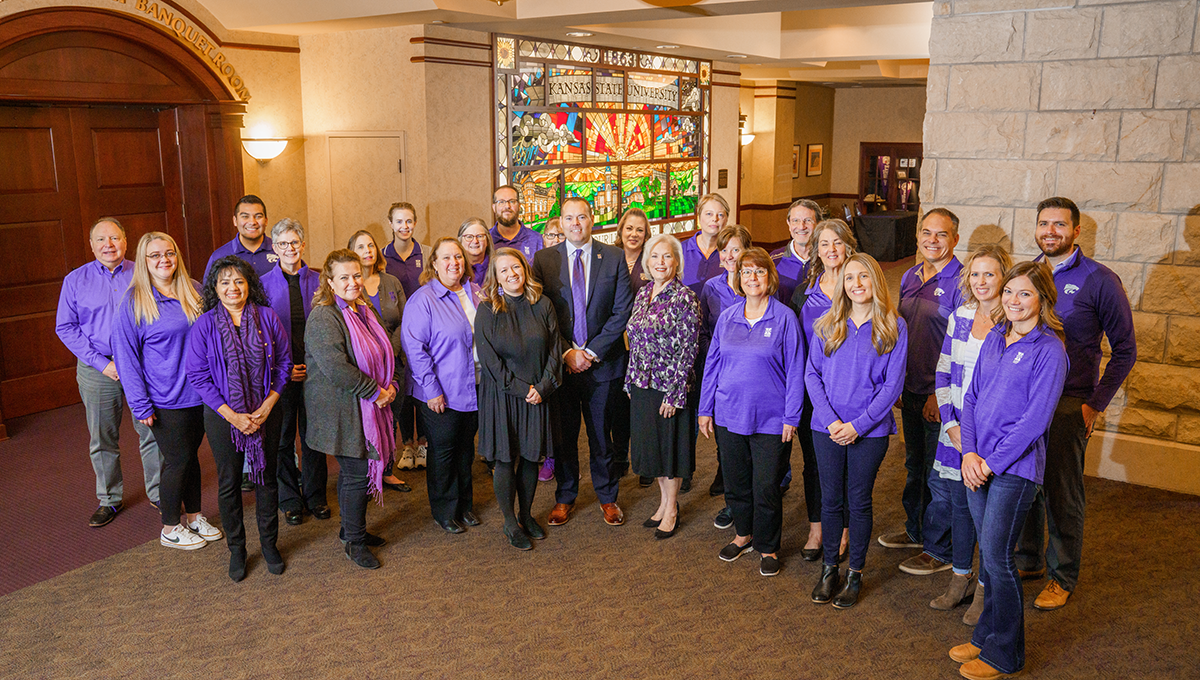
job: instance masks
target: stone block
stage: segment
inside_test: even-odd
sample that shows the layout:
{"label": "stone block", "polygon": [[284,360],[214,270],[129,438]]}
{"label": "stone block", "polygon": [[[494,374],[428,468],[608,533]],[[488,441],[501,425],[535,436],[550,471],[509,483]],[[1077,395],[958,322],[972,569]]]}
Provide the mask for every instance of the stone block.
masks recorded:
{"label": "stone block", "polygon": [[1070,0],[954,0],[954,15],[958,15],[1039,9],[1070,8],[1074,3]]}
{"label": "stone block", "polygon": [[1101,57],[1119,57],[1180,54],[1189,52],[1196,15],[1196,4],[1194,0],[1183,2],[1144,2],[1104,8],[1103,31],[1099,53]]}
{"label": "stone block", "polygon": [[945,63],[997,62],[1022,60],[1024,29],[1024,14],[1019,13],[970,16],[934,17],[929,44],[930,62],[934,64]]}
{"label": "stone block", "polygon": [[1036,159],[1087,160],[1115,160],[1119,135],[1120,114],[1116,112],[1035,112],[1028,115],[1025,139],[1025,158]]}
{"label": "stone block", "polygon": [[938,0],[933,3],[933,15],[937,17],[943,17],[951,15],[953,12],[953,8],[951,0]]}
{"label": "stone block", "polygon": [[1153,263],[1172,263],[1178,227],[1178,219],[1175,215],[1156,213],[1141,213],[1129,212],[1120,214],[1117,231],[1116,247],[1112,258],[1119,260]]}
{"label": "stone block", "polygon": [[1035,205],[1046,196],[1054,195],[1055,162],[1048,161],[943,159],[939,162],[937,197],[940,202],[964,205],[1025,206]]}
{"label": "stone block", "polygon": [[1195,268],[1161,264],[1148,266],[1147,281],[1140,302],[1140,310],[1148,312],[1175,314],[1189,316],[1200,316],[1200,276]]}
{"label": "stone block", "polygon": [[978,113],[960,112],[945,113],[931,112],[926,114],[924,122],[924,133],[925,157],[992,158],[1021,158],[1025,131],[1025,113]]}
{"label": "stone block", "polygon": [[932,205],[936,202],[936,197],[937,158],[929,158],[922,161],[921,172],[924,180],[920,183],[919,194],[920,202],[923,206],[927,204]]}
{"label": "stone block", "polygon": [[1167,411],[1179,409],[1195,412],[1200,410],[1200,369],[1195,368],[1137,362],[1125,383],[1125,388],[1129,406]]}
{"label": "stone block", "polygon": [[[1200,318],[1183,316],[1171,316],[1167,338],[1165,363],[1180,366],[1200,367]],[[1142,342],[1139,335],[1138,344],[1140,354]]]}
{"label": "stone block", "polygon": [[1058,195],[1072,197],[1081,208],[1091,208],[1108,211],[1153,211],[1158,209],[1160,189],[1163,183],[1162,165],[1157,163],[1124,163],[1083,162],[1079,163],[1060,163],[1057,186]]}
{"label": "stone block", "polygon": [[1111,260],[1102,260],[1101,262],[1115,273],[1121,281],[1133,310],[1143,309],[1140,305],[1143,299],[1146,285],[1146,264]]}
{"label": "stone block", "polygon": [[1133,317],[1137,347],[1138,361],[1144,361],[1150,363],[1162,363],[1166,344],[1168,322],[1168,316],[1139,312],[1134,312]]}
{"label": "stone block", "polygon": [[1188,112],[1181,110],[1128,112],[1122,114],[1118,159],[1123,162],[1132,161],[1181,161],[1184,150]]}
{"label": "stone block", "polygon": [[1030,12],[1026,17],[1025,59],[1029,61],[1093,58],[1097,56],[1100,39],[1102,10],[1098,8],[1080,9],[1071,8],[1063,10]]}
{"label": "stone block", "polygon": [[1189,112],[1189,130],[1187,134],[1188,141],[1184,159],[1187,161],[1200,161],[1200,110],[1193,110]]}
{"label": "stone block", "polygon": [[1179,232],[1176,240],[1174,264],[1181,265],[1200,265],[1200,207],[1181,217],[1179,224]]}
{"label": "stone block", "polygon": [[1108,411],[1105,412],[1105,429],[1109,431],[1116,431],[1126,434],[1150,437],[1170,440],[1175,438],[1176,424],[1177,418],[1176,414],[1157,410],[1124,407],[1115,414],[1110,415]]}
{"label": "stone block", "polygon": [[1200,55],[1166,57],[1162,59],[1158,69],[1154,107],[1159,109],[1186,108],[1200,108]]}
{"label": "stone block", "polygon": [[1167,164],[1163,179],[1162,202],[1162,212],[1193,214],[1200,208],[1200,163],[1194,162],[1181,164]]}
{"label": "stone block", "polygon": [[1098,110],[1151,108],[1154,102],[1157,60],[1150,58],[1134,59],[1099,59],[1080,61],[1046,62],[1042,68],[1040,110]]}
{"label": "stone block", "polygon": [[1183,414],[1178,417],[1177,425],[1176,438],[1178,442],[1187,444],[1200,445],[1200,416]]}
{"label": "stone block", "polygon": [[1035,64],[965,64],[951,66],[947,92],[947,111],[1025,111],[1036,110],[1038,99],[1039,66]]}
{"label": "stone block", "polygon": [[1000,244],[1011,251],[1012,243],[1013,209],[1003,207],[984,207],[964,205],[944,206],[956,214],[960,219],[959,234],[960,238],[957,249],[964,255],[984,244]]}
{"label": "stone block", "polygon": [[927,75],[927,95],[926,112],[932,112],[945,111],[947,102],[947,89],[951,66],[946,65],[930,66]]}

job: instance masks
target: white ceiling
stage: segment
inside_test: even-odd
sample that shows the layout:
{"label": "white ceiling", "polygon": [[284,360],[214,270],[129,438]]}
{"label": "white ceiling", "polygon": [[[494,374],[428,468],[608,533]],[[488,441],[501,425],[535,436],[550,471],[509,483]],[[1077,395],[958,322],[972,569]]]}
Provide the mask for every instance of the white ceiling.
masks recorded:
{"label": "white ceiling", "polygon": [[[743,80],[791,80],[839,83],[922,84],[928,69],[928,44],[933,2],[900,3],[868,0],[506,0],[502,6],[491,0],[339,0],[200,0],[227,28],[298,35],[439,22],[468,30],[508,33],[662,52],[661,45],[678,45],[669,53],[743,64]],[[567,38],[570,31],[584,31],[594,35],[581,38]]]}

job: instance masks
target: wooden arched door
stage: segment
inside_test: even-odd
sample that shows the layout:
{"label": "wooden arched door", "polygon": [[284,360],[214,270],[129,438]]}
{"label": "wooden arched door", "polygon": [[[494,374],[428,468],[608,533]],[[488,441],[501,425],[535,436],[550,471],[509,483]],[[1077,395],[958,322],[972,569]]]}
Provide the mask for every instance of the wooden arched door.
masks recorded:
{"label": "wooden arched door", "polygon": [[177,238],[189,271],[200,271],[218,240],[214,216],[228,214],[242,189],[239,131],[244,107],[193,53],[163,34],[135,20],[97,9],[33,10],[0,21],[0,159],[0,289],[0,438],[4,432],[4,419],[78,402],[74,376],[75,360],[54,334],[55,313],[62,279],[71,270],[93,259],[87,241],[88,228],[100,216],[117,216],[129,230],[130,258],[139,236],[149,231],[164,230]]}

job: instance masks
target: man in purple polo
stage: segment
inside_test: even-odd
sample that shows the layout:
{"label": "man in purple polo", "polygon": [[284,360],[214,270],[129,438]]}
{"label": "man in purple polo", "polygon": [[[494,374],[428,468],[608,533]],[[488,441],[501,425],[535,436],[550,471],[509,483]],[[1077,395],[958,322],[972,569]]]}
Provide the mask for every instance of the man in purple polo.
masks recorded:
{"label": "man in purple polo", "polygon": [[918,225],[917,242],[923,261],[904,273],[901,282],[899,310],[908,327],[908,350],[905,383],[901,401],[902,424],[906,448],[906,480],[902,495],[902,504],[906,514],[905,530],[879,536],[878,543],[889,548],[925,548],[924,552],[902,564],[902,570],[915,575],[927,575],[950,569],[950,516],[945,513],[925,519],[931,499],[928,480],[933,467],[940,429],[940,414],[935,394],[936,366],[946,334],[949,316],[963,302],[959,282],[963,264],[952,253],[959,240],[959,218],[946,208],[935,208],[925,213]]}
{"label": "man in purple polo", "polygon": [[[1045,261],[1052,267],[1058,294],[1055,310],[1063,324],[1067,354],[1070,359],[1065,385],[1049,429],[1043,489],[1035,498],[1017,545],[1015,559],[1022,578],[1040,578],[1046,571],[1043,565],[1044,526],[1048,528],[1049,544],[1044,553],[1051,580],[1035,600],[1034,607],[1047,611],[1062,608],[1078,583],[1085,513],[1084,454],[1098,413],[1103,412],[1135,364],[1137,351],[1130,304],[1120,278],[1110,269],[1085,256],[1075,243],[1081,232],[1079,208],[1068,198],[1054,197],[1042,201],[1038,207],[1035,239]],[[1110,359],[1101,375],[1101,336],[1107,336],[1111,350]]]}
{"label": "man in purple polo", "polygon": [[[123,508],[123,479],[120,464],[119,433],[125,395],[114,363],[111,342],[113,317],[129,286],[133,275],[133,262],[124,259],[127,243],[124,227],[114,218],[102,218],[91,227],[89,241],[95,259],[68,274],[63,282],[56,317],[56,332],[64,344],[77,358],[77,379],[90,435],[89,452],[96,478],[96,491],[99,507],[89,520],[89,526],[100,527],[112,521]],[[159,501],[158,491],[162,457],[150,428],[133,419],[133,425],[138,435],[147,497],[157,508]]]}
{"label": "man in purple polo", "polygon": [[782,247],[772,252],[771,257],[776,267],[779,279],[779,288],[776,294],[777,299],[787,304],[791,303],[795,289],[801,285],[808,271],[808,262],[811,250],[811,238],[816,225],[820,220],[821,210],[818,204],[808,199],[798,199],[788,208],[787,223],[792,240]]}
{"label": "man in purple polo", "polygon": [[214,262],[226,256],[234,255],[248,262],[260,277],[275,268],[278,258],[272,247],[271,239],[266,236],[267,222],[267,214],[263,200],[255,195],[246,195],[240,199],[235,206],[233,221],[239,233],[231,241],[217,248],[212,254],[207,263],[204,274],[205,280]]}
{"label": "man in purple polo", "polygon": [[510,185],[504,185],[494,190],[492,207],[496,222],[490,232],[494,250],[505,247],[517,249],[531,262],[535,253],[542,249],[543,243],[540,234],[522,224],[519,219],[520,213],[520,199],[516,188]]}

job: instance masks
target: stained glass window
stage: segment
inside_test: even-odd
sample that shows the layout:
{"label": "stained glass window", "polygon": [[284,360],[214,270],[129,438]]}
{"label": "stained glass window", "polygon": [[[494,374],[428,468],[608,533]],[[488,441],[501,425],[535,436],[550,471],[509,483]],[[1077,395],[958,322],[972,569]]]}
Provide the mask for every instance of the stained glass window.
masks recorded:
{"label": "stained glass window", "polygon": [[651,233],[674,233],[691,230],[696,202],[709,186],[711,62],[671,56],[511,36],[495,36],[495,185],[510,183],[517,187],[522,201],[522,222],[540,232],[548,219],[559,215],[564,197],[584,197],[593,207],[597,238],[610,243],[616,235],[611,232],[623,211],[635,207],[647,211]]}

